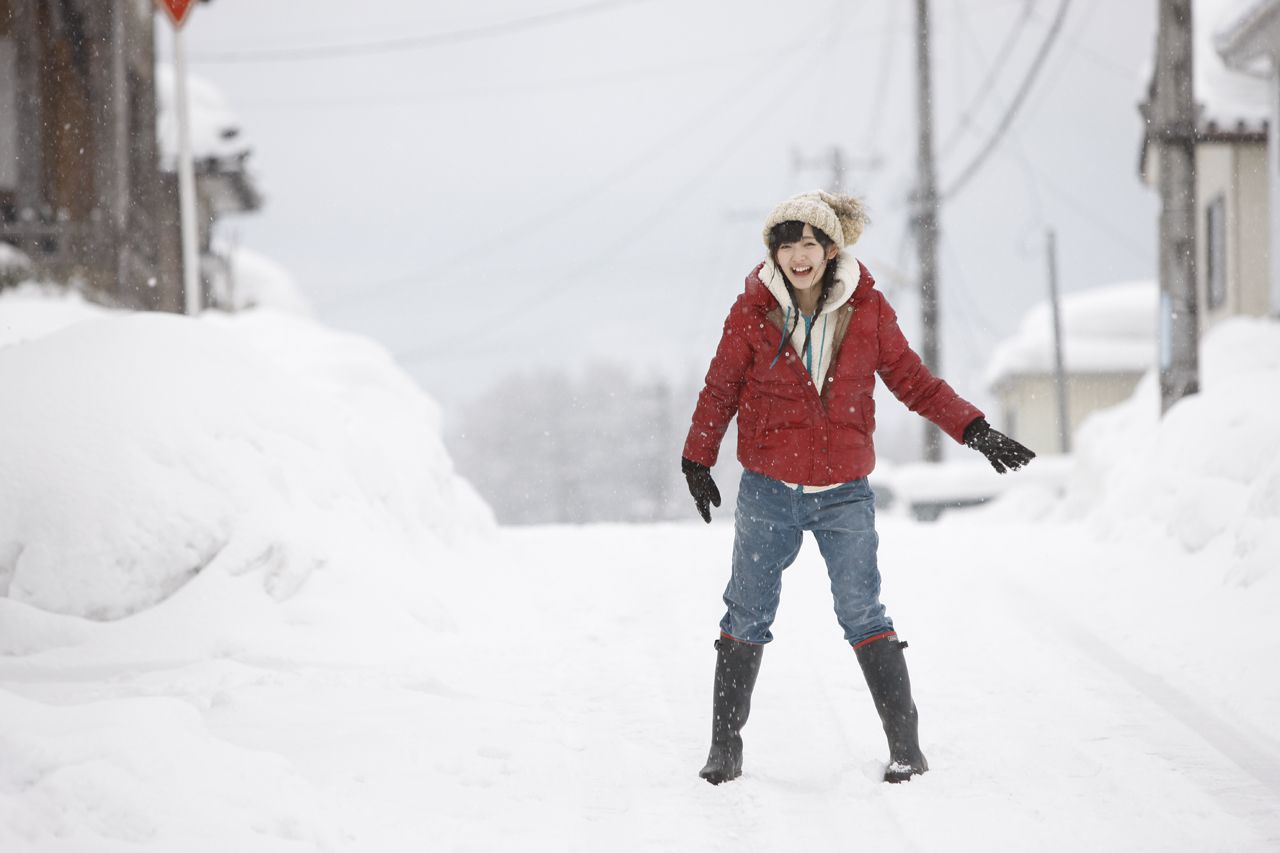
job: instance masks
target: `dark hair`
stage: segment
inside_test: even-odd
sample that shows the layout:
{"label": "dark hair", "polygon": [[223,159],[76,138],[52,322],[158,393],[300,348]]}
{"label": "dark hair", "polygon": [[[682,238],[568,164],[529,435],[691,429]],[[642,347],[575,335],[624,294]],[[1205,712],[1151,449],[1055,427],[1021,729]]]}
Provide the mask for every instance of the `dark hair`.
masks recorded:
{"label": "dark hair", "polygon": [[[807,223],[795,220],[789,220],[774,225],[770,230],[766,241],[770,258],[777,269],[777,251],[783,244],[799,242],[803,235],[804,228]],[[824,271],[819,295],[814,314],[815,319],[821,313],[829,294],[835,286],[837,265],[833,262],[829,262]],[[780,271],[792,305],[795,309],[796,318],[792,333],[798,327],[801,317],[793,286],[784,271]],[[835,241],[821,229],[815,226],[810,226],[814,236],[825,252],[835,245]],[[792,335],[783,328],[783,348]],[[808,329],[801,352],[808,348],[810,333]]]}

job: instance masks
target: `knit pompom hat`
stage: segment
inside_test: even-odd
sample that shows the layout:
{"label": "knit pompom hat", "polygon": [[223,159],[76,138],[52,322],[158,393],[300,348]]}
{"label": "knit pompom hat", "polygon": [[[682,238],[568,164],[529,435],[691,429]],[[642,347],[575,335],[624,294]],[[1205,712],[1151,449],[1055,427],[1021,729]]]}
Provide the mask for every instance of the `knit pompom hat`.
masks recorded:
{"label": "knit pompom hat", "polygon": [[820,189],[795,195],[776,206],[766,219],[763,230],[763,237],[767,247],[770,232],[777,224],[788,221],[799,221],[821,230],[834,240],[837,246],[843,248],[853,245],[859,238],[869,220],[860,200],[851,195],[826,193]]}

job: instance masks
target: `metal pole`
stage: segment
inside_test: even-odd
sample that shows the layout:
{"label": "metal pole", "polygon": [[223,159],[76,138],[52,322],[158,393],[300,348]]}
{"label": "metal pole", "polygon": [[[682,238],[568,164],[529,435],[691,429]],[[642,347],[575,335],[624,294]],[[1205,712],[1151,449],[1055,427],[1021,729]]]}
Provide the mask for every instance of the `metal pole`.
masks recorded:
{"label": "metal pole", "polygon": [[1062,328],[1056,254],[1056,235],[1052,228],[1047,231],[1047,249],[1049,273],[1049,287],[1053,334],[1054,367],[1058,430],[1060,451],[1064,454],[1070,453],[1070,426],[1067,393],[1067,382],[1064,367]]}
{"label": "metal pole", "polygon": [[190,134],[185,52],[181,25],[174,27],[175,83],[175,111],[177,123],[179,192],[184,304],[186,314],[194,316],[200,312],[202,305],[196,223],[196,196]]}
{"label": "metal pole", "polygon": [[1182,397],[1198,393],[1198,311],[1196,257],[1196,214],[1195,114],[1193,84],[1192,0],[1159,0],[1155,96],[1156,137],[1159,155],[1159,186],[1162,206],[1159,227],[1161,313],[1160,385],[1162,414]]}
{"label": "metal pole", "polygon": [[[934,160],[928,5],[928,0],[916,0],[917,44],[918,184],[913,195],[914,208],[912,218],[918,253],[922,325],[921,355],[926,367],[937,375],[940,365],[938,331],[940,319],[939,312],[937,261],[938,247],[938,198]],[[942,458],[941,432],[930,423],[925,430],[924,453],[926,461],[937,462]]]}

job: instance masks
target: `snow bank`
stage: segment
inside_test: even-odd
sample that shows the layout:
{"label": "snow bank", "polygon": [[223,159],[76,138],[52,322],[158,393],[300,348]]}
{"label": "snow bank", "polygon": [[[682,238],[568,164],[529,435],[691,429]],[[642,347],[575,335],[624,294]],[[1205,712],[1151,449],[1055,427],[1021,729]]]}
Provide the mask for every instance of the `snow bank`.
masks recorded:
{"label": "snow bank", "polygon": [[200,712],[182,700],[158,697],[118,699],[57,707],[0,691],[0,757],[0,848],[13,851],[33,849],[29,845],[57,841],[42,849],[72,850],[179,849],[186,851],[267,851],[311,848],[331,839],[329,828],[316,818],[313,792],[282,756],[241,747],[209,736]]}
{"label": "snow bank", "polygon": [[78,292],[60,285],[49,285],[27,282],[0,294],[0,348],[24,341],[38,338],[83,320],[109,316],[110,310],[89,302]]}
{"label": "snow bank", "polygon": [[[229,643],[362,655],[370,644],[417,638],[421,627],[437,629],[448,621],[430,593],[429,575],[445,570],[449,545],[493,526],[488,510],[467,484],[455,476],[441,440],[438,411],[380,348],[361,338],[334,333],[306,320],[269,312],[189,317],[102,311],[72,298],[56,300],[18,293],[0,299],[0,387],[5,388],[6,414],[0,425],[0,601],[0,653],[85,636],[86,625],[44,617],[34,610],[107,621],[137,614],[174,622],[173,635],[204,653]],[[161,615],[142,613],[173,597]],[[113,634],[127,650],[129,629]]]}
{"label": "snow bank", "polygon": [[229,280],[226,284],[225,305],[234,310],[240,311],[251,308],[266,307],[291,313],[309,316],[313,312],[298,288],[291,274],[282,266],[265,256],[243,247],[236,247],[227,250],[229,265]]}
{"label": "snow bank", "polygon": [[1202,342],[1201,393],[1181,401],[1160,419],[1157,376],[1148,373],[1129,402],[1090,417],[1077,434],[1076,464],[1060,511],[1069,518],[1085,519],[1099,536],[1117,539],[1138,539],[1149,534],[1174,540],[1188,553],[1203,554],[1209,564],[1226,567],[1226,579],[1246,586],[1273,572],[1280,563],[1280,386],[1280,323],[1261,319],[1235,318],[1216,326]]}

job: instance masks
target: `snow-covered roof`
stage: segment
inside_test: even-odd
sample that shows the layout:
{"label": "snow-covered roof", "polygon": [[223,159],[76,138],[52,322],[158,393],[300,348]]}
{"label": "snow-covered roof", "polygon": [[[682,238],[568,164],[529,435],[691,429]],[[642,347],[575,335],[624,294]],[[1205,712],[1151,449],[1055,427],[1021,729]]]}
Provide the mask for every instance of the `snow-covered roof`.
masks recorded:
{"label": "snow-covered roof", "polygon": [[1257,0],[1194,0],[1193,17],[1195,52],[1193,67],[1196,102],[1203,107],[1201,125],[1214,125],[1223,130],[1261,131],[1269,117],[1269,82],[1228,68],[1216,47],[1215,36],[1236,22]]}
{"label": "snow-covered roof", "polygon": [[[1144,280],[1114,284],[1064,295],[1061,300],[1064,367],[1068,373],[1142,373],[1154,364],[1156,352],[1158,290],[1154,280]],[[1013,375],[1050,373],[1054,369],[1052,315],[1047,301],[1038,304],[1025,315],[1016,333],[998,345],[987,367],[985,381],[990,387]]]}
{"label": "snow-covered roof", "polygon": [[[187,85],[193,155],[197,160],[204,159],[233,160],[247,155],[250,149],[237,117],[218,88],[206,79],[189,74]],[[177,130],[173,112],[175,99],[175,72],[170,64],[158,64],[156,68],[157,130],[163,169],[173,172],[177,154]]]}
{"label": "snow-covered roof", "polygon": [[1214,37],[1214,48],[1228,66],[1249,74],[1264,76],[1270,73],[1272,64],[1276,62],[1280,49],[1280,0],[1234,0],[1234,4],[1225,10]]}

